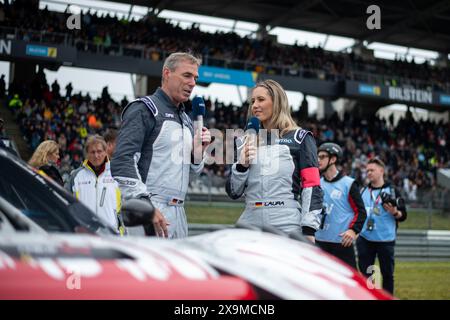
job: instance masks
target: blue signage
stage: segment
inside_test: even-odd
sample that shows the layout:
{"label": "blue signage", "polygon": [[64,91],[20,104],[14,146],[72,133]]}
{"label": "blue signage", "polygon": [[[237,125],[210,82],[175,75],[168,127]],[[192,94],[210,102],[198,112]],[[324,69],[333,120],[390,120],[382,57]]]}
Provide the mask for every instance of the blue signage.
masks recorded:
{"label": "blue signage", "polygon": [[57,54],[57,48],[37,45],[27,45],[26,48],[26,55],[32,56],[56,58]]}
{"label": "blue signage", "polygon": [[252,72],[229,69],[214,67],[200,66],[199,71],[199,77],[198,81],[206,83],[220,83],[236,85],[240,85],[249,87],[253,87],[255,85],[257,77],[257,72]]}
{"label": "blue signage", "polygon": [[450,95],[446,95],[442,94],[440,96],[440,103],[443,104],[450,105]]}
{"label": "blue signage", "polygon": [[360,94],[370,95],[379,96],[381,95],[381,88],[378,86],[369,85],[363,84],[359,84],[359,85],[358,89]]}

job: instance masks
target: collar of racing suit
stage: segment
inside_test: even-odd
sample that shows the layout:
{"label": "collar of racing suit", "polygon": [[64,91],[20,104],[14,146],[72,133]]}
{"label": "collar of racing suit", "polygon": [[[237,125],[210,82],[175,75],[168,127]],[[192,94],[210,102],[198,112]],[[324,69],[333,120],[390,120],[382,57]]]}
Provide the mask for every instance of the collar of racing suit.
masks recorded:
{"label": "collar of racing suit", "polygon": [[97,168],[92,165],[93,164],[89,162],[91,161],[86,160],[85,166],[87,167],[94,172],[97,177],[102,173],[104,172],[106,167],[106,163],[109,161],[108,158],[109,157],[106,157],[104,162],[98,167]]}
{"label": "collar of racing suit", "polygon": [[161,87],[158,87],[154,94],[155,95],[159,98],[166,102],[166,105],[173,109],[173,110],[177,112],[181,112],[185,111],[185,107],[183,103],[180,103],[179,107],[175,106],[170,98],[164,91]]}

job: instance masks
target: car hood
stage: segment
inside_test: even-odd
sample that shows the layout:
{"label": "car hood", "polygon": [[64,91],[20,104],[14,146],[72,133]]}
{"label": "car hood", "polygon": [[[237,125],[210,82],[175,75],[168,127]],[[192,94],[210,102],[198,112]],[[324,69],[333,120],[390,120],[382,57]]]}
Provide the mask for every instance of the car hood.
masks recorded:
{"label": "car hood", "polygon": [[231,299],[235,300],[256,298],[255,293],[248,283],[236,277],[220,275],[214,268],[197,256],[191,256],[179,249],[176,242],[154,239],[146,240],[144,245],[137,243],[131,238],[104,238],[80,235],[59,235],[15,234],[13,235],[0,235],[0,299],[171,299],[196,300]]}
{"label": "car hood", "polygon": [[366,279],[360,275],[357,271],[313,245],[277,235],[259,231],[240,229],[228,229],[191,237],[185,240],[179,240],[180,248],[185,247],[184,253],[197,254],[205,261],[219,270],[242,278],[262,289],[282,299],[392,299],[389,294],[380,289],[369,289]]}

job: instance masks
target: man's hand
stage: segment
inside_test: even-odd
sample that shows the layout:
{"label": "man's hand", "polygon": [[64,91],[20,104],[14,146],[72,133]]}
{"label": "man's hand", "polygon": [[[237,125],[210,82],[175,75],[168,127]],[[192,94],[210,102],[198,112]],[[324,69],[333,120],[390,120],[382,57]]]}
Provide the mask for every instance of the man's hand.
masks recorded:
{"label": "man's hand", "polygon": [[384,204],[383,207],[384,209],[394,216],[394,218],[398,218],[401,213],[396,206],[394,206],[390,203],[386,203],[388,204]]}
{"label": "man's hand", "polygon": [[338,235],[342,237],[342,241],[341,242],[343,247],[350,247],[355,239],[356,239],[356,234],[353,229],[348,229],[348,230]]}
{"label": "man's hand", "polygon": [[312,243],[315,244],[315,237],[313,236],[307,235],[303,236]]}
{"label": "man's hand", "polygon": [[162,237],[167,238],[168,236],[168,232],[167,227],[169,224],[162,213],[156,208],[155,209],[153,219],[153,224],[155,231],[155,232],[158,237]]}

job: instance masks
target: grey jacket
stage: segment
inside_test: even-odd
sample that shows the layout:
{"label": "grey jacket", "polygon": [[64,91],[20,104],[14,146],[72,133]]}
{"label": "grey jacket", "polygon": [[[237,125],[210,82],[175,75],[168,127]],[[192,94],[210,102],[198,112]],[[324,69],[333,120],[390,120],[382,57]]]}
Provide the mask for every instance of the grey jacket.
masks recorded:
{"label": "grey jacket", "polygon": [[111,163],[111,171],[114,178],[119,184],[124,199],[157,194],[168,199],[173,198],[184,200],[188,185],[190,172],[200,173],[203,168],[203,161],[198,165],[191,164],[191,153],[193,145],[193,122],[184,111],[184,106],[176,107],[162,89],[158,88],[153,95],[140,98],[129,103],[122,112],[122,123],[117,140],[116,147]]}
{"label": "grey jacket", "polygon": [[[235,163],[231,166],[231,172],[226,185],[226,190],[231,199],[237,199],[245,194],[246,203],[273,202],[298,202],[298,209],[301,213],[301,224],[304,235],[312,235],[320,228],[323,199],[323,192],[320,186],[320,178],[318,166],[316,142],[311,132],[301,129],[289,131],[282,139],[269,139],[258,147],[257,160],[247,168]],[[239,157],[241,149],[244,145],[242,139],[236,139],[237,157]]]}

